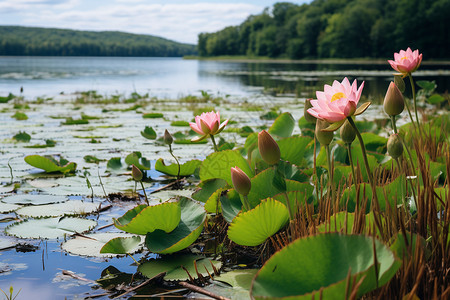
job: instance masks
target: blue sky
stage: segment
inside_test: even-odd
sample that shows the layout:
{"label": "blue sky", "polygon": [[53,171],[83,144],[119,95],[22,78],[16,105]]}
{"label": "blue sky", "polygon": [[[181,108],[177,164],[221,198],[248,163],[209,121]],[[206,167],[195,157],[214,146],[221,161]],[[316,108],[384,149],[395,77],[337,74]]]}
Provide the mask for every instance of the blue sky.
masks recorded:
{"label": "blue sky", "polygon": [[[239,24],[252,14],[259,14],[264,8],[282,1],[256,0],[239,1],[235,0],[195,0],[191,1],[173,0],[0,0],[0,25],[13,25],[43,27],[49,27],[99,31],[104,30],[116,30],[134,33],[156,35],[181,42],[196,43],[199,32],[214,32],[227,26]],[[288,1],[299,4],[311,1],[306,0]]]}

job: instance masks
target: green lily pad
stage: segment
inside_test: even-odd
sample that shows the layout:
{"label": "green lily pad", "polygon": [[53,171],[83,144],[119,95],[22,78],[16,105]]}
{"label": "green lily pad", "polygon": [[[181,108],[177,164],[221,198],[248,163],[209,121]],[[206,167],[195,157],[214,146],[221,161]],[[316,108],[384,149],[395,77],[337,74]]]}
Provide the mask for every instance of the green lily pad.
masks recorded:
{"label": "green lily pad", "polygon": [[241,288],[241,289],[249,291],[250,290],[252,281],[256,274],[259,269],[237,269],[239,270],[234,270],[229,272],[223,273],[213,279],[216,281],[220,281],[225,282],[234,287],[235,288]]}
{"label": "green lily pad", "polygon": [[242,209],[242,202],[240,196],[234,189],[231,189],[227,191],[227,193],[220,194],[220,202],[222,210],[222,214],[225,219],[228,223],[231,223],[233,219],[237,216]]}
{"label": "green lily pad", "polygon": [[64,217],[62,218],[48,218],[27,220],[8,226],[5,230],[8,235],[13,235],[21,238],[44,239],[54,239],[68,235],[85,232],[91,230],[96,226],[97,222],[92,220],[78,218]]}
{"label": "green lily pad", "polygon": [[143,239],[139,236],[130,236],[126,237],[116,237],[110,240],[100,249],[100,253],[123,254],[132,253],[139,249],[139,244],[141,244],[142,240]]}
{"label": "green lily pad", "polygon": [[140,205],[128,211],[121,217],[117,219],[114,219],[114,224],[116,228],[130,233],[144,235],[150,232],[152,232],[158,229],[164,232],[170,232],[176,228],[180,221],[181,214],[179,202],[166,202],[161,204],[150,206],[144,205]]}
{"label": "green lily pad", "polygon": [[42,194],[16,194],[18,195],[14,195],[3,198],[1,201],[6,203],[15,204],[29,205],[30,204],[34,205],[38,205],[54,203],[59,203],[67,201],[67,197],[63,196],[48,195]]}
{"label": "green lily pad", "polygon": [[77,166],[77,164],[73,162],[69,162],[62,164],[53,158],[48,156],[33,155],[29,155],[24,158],[25,162],[32,166],[43,170],[48,173],[59,172],[63,173],[74,172]]}
{"label": "green lily pad", "polygon": [[289,213],[287,207],[279,201],[270,198],[263,201],[253,209],[238,215],[236,217],[232,222],[228,229],[228,238],[239,245],[248,246],[256,246],[263,243],[268,238],[277,232],[286,224],[289,219]]}
{"label": "green lily pad", "polygon": [[[174,163],[174,164],[167,165],[165,164],[163,159],[161,158],[156,161],[155,165],[155,169],[158,171],[171,176],[177,176],[178,172],[178,165]],[[190,160],[180,165],[180,176],[188,176],[194,174],[195,170],[200,166],[202,162],[199,160]]]}
{"label": "green lily pad", "polygon": [[255,207],[264,199],[274,196],[283,191],[281,191],[272,184],[273,179],[276,173],[273,168],[269,168],[259,173],[251,179],[251,185],[252,187],[248,195],[248,199],[251,207]]}
{"label": "green lily pad", "polygon": [[[134,236],[124,233],[113,233],[109,232],[103,233],[95,233],[77,236],[63,243],[60,247],[65,251],[77,255],[95,257],[113,257],[122,254],[130,253],[131,254],[136,252],[142,248],[139,244],[143,242],[140,236]],[[105,248],[106,244],[111,246],[111,241],[116,241],[116,239],[124,239],[127,243],[127,252],[101,252],[101,249]]]}
{"label": "green lily pad", "polygon": [[194,264],[196,262],[198,272],[203,276],[207,277],[209,271],[209,274],[213,274],[214,270],[211,265],[212,263],[216,269],[220,269],[221,265],[221,262],[213,260],[200,256],[189,254],[185,254],[181,255],[172,255],[150,260],[138,266],[138,271],[147,277],[151,278],[162,272],[167,272],[163,279],[168,280],[188,280],[189,278],[188,273],[182,268],[184,267],[194,279],[198,277]]}
{"label": "green lily pad", "polygon": [[[362,295],[377,288],[388,282],[394,275],[400,265],[389,248],[377,240],[370,237],[355,235],[345,235],[334,233],[329,233],[298,239],[273,255],[264,265],[257,274],[253,282],[251,294],[255,299],[280,299],[286,297],[293,297],[289,299],[310,299],[314,297],[325,299],[343,299],[346,293],[348,273],[351,274],[350,283],[362,280],[357,296]],[[376,252],[377,269],[374,265],[374,247]]]}
{"label": "green lily pad", "polygon": [[144,130],[140,132],[142,133],[141,134],[144,138],[152,140],[156,139],[157,135],[154,129],[151,127],[146,126]]}
{"label": "green lily pad", "polygon": [[186,248],[194,242],[199,236],[203,228],[203,225],[206,218],[206,213],[203,207],[199,204],[187,198],[181,198],[179,202],[181,209],[181,219],[177,227],[169,233],[167,233],[162,230],[156,230],[147,234],[145,243],[149,251],[156,253],[166,254],[176,252]]}
{"label": "green lily pad", "polygon": [[293,164],[300,166],[304,165],[308,162],[306,162],[305,154],[309,146],[314,145],[313,141],[311,138],[304,136],[297,136],[293,137],[282,139],[277,142],[279,146],[281,154],[281,159],[288,161]]}
{"label": "green lily pad", "polygon": [[89,202],[78,200],[72,200],[61,203],[40,205],[36,205],[23,207],[17,210],[16,212],[18,215],[36,218],[43,217],[52,217],[68,215],[85,215],[93,213],[99,210],[101,204],[97,203]]}
{"label": "green lily pad", "polygon": [[231,167],[237,166],[251,178],[253,175],[253,171],[249,166],[247,162],[242,156],[239,151],[235,150],[226,150],[224,151],[216,152],[209,155],[202,163],[200,167],[200,178],[203,182],[209,179],[217,178],[224,179],[228,184],[232,185],[231,176]]}
{"label": "green lily pad", "polygon": [[227,184],[226,180],[220,179],[211,179],[200,183],[198,186],[201,189],[199,189],[192,194],[192,198],[196,200],[201,202],[206,203],[213,193],[214,193],[219,189],[224,188]]}
{"label": "green lily pad", "polygon": [[294,119],[290,113],[286,112],[281,114],[275,119],[275,120],[271,127],[270,127],[268,132],[272,135],[275,135],[279,137],[289,137],[291,136],[296,123]]}
{"label": "green lily pad", "polygon": [[144,157],[142,155],[140,152],[134,152],[130,154],[125,158],[125,163],[129,165],[134,165],[141,170],[150,170],[150,161],[148,160]]}

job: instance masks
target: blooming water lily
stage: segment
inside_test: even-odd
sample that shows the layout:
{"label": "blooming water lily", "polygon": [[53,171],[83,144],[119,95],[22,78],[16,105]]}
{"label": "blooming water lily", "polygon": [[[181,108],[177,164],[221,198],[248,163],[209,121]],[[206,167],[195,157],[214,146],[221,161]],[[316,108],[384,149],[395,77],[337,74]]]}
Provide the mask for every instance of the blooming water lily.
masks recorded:
{"label": "blooming water lily", "polygon": [[229,120],[225,120],[221,125],[220,122],[220,116],[219,112],[216,113],[213,111],[207,112],[195,117],[195,123],[191,122],[189,124],[193,131],[194,131],[201,135],[201,137],[192,139],[194,142],[202,140],[210,135],[212,136],[221,132],[227,124]]}
{"label": "blooming water lily", "polygon": [[400,50],[399,53],[394,53],[394,60],[388,60],[392,68],[404,75],[409,74],[413,72],[419,67],[422,60],[422,56],[417,49],[413,51],[408,47],[406,51],[404,50]]}

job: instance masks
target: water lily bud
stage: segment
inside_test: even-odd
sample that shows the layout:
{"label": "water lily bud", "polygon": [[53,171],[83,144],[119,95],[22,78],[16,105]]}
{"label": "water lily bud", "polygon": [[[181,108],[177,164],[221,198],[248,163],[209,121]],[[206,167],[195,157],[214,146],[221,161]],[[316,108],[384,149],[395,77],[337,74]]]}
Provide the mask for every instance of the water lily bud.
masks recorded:
{"label": "water lily bud", "polygon": [[232,167],[231,170],[231,177],[233,185],[236,191],[240,194],[244,196],[247,196],[251,188],[251,181],[249,177],[238,167]]}
{"label": "water lily bud", "polygon": [[404,101],[403,95],[397,87],[393,82],[391,82],[386,93],[384,100],[384,109],[387,114],[391,116],[399,115],[404,109],[405,104]]}
{"label": "water lily bud", "polygon": [[351,124],[346,120],[340,129],[340,135],[342,140],[347,144],[351,144],[354,140],[356,136],[356,132]]}
{"label": "water lily bud", "polygon": [[139,168],[138,168],[134,165],[132,165],[132,176],[135,181],[141,181],[143,177],[143,174]]}
{"label": "water lily bud", "polygon": [[263,130],[258,135],[258,146],[260,154],[263,160],[270,165],[272,165],[276,164],[280,160],[280,156],[281,156],[279,147],[277,143],[276,142],[267,131]]}
{"label": "water lily bud", "polygon": [[390,156],[394,159],[396,159],[402,155],[403,151],[403,145],[400,138],[398,134],[392,134],[389,138],[387,144],[387,149]]}
{"label": "water lily bud", "polygon": [[331,131],[329,132],[327,131],[321,131],[331,125],[326,121],[319,119],[317,119],[315,130],[315,134],[317,139],[320,143],[322,145],[329,145],[331,142],[333,138],[333,134],[335,134]]}
{"label": "water lily bud", "polygon": [[173,142],[173,138],[172,136],[167,129],[166,129],[164,133],[164,143],[168,145],[171,145]]}
{"label": "water lily bud", "polygon": [[316,123],[317,118],[316,118],[307,112],[308,109],[312,108],[312,105],[310,101],[314,99],[307,99],[305,100],[304,111],[304,116],[307,122],[314,124]]}

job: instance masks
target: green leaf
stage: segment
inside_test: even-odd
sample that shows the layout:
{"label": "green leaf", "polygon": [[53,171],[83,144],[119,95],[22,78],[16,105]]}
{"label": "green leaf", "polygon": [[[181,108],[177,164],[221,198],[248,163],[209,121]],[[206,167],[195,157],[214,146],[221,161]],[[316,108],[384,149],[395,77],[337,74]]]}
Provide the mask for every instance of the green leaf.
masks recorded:
{"label": "green leaf", "polygon": [[164,203],[152,206],[140,205],[128,211],[121,217],[117,219],[114,219],[114,224],[116,228],[130,233],[143,235],[156,230],[160,230],[164,232],[171,232],[178,226],[181,216],[181,209],[178,202],[164,202]]}
{"label": "green leaf", "polygon": [[186,248],[192,244],[199,236],[203,228],[203,224],[206,218],[206,213],[203,207],[195,202],[186,198],[181,198],[179,202],[181,209],[181,219],[177,227],[169,233],[167,233],[161,230],[156,230],[153,232],[147,233],[145,243],[149,251],[162,254],[173,253]]}
{"label": "green leaf", "polygon": [[277,232],[286,224],[289,219],[289,212],[285,205],[280,202],[270,198],[263,201],[253,209],[238,215],[236,217],[232,222],[228,229],[228,238],[239,245],[248,246],[256,246],[263,243],[268,238]]}
{"label": "green leaf", "polygon": [[141,237],[137,236],[132,236],[128,237],[117,237],[110,240],[101,248],[99,252],[101,253],[124,254],[131,253],[135,252],[141,242]]}
{"label": "green leaf", "polygon": [[239,151],[235,150],[226,150],[224,151],[216,152],[209,155],[202,163],[200,167],[200,179],[203,181],[210,179],[217,178],[224,179],[230,185],[232,184],[231,179],[231,167],[237,166],[251,178],[253,175],[253,171],[249,166],[247,162],[242,156]]}
{"label": "green leaf", "polygon": [[54,239],[77,233],[81,233],[90,230],[95,227],[97,223],[96,221],[78,218],[65,217],[61,218],[32,219],[13,224],[9,226],[5,230],[7,234],[16,236],[20,238],[45,239]]}
{"label": "green leaf", "polygon": [[254,176],[251,180],[252,187],[248,195],[248,199],[251,207],[257,206],[262,200],[273,196],[283,191],[273,185],[272,181],[276,173],[274,168],[269,168]]}
{"label": "green leaf", "polygon": [[127,163],[127,165],[134,165],[141,170],[150,170],[150,161],[148,160],[144,157],[141,156],[143,155],[139,152],[131,152],[125,159],[125,163]]}
{"label": "green leaf", "polygon": [[43,170],[48,173],[59,172],[63,173],[74,172],[76,168],[77,164],[73,162],[70,162],[64,165],[58,165],[56,160],[51,157],[46,156],[34,155],[29,155],[24,158],[25,162],[26,162],[32,166]]}
{"label": "green leaf", "polygon": [[[377,240],[370,237],[355,235],[343,235],[335,233],[328,233],[298,239],[273,255],[264,265],[257,274],[253,282],[251,294],[255,299],[265,299],[269,297],[273,299],[285,297],[295,297],[295,299],[310,299],[314,296],[323,299],[342,299],[346,293],[348,272],[351,274],[350,283],[357,282],[362,278],[362,283],[358,290],[358,297],[387,283],[394,275],[400,265],[389,248]],[[376,252],[377,269],[374,265],[374,247]],[[376,269],[379,273],[376,278]]]}
{"label": "green leaf", "polygon": [[121,158],[119,157],[114,157],[110,159],[109,159],[107,163],[107,168],[113,170],[118,170],[122,168],[123,167],[121,162]]}
{"label": "green leaf", "polygon": [[268,131],[271,135],[275,135],[279,137],[290,137],[292,134],[293,130],[295,126],[295,121],[291,114],[287,112],[285,112],[278,116]]}
{"label": "green leaf", "polygon": [[306,164],[305,154],[309,147],[313,146],[313,141],[311,138],[303,136],[295,136],[297,137],[292,137],[279,140],[277,142],[279,146],[281,154],[281,159],[288,161],[293,164],[300,166],[302,166]]}
{"label": "green leaf", "polygon": [[[178,172],[178,166],[176,163],[168,165],[165,164],[163,159],[161,158],[156,161],[155,165],[155,169],[158,171],[171,176],[177,176]],[[199,160],[190,160],[180,165],[180,176],[189,176],[193,174],[194,174],[195,170],[200,166],[202,162]]]}
{"label": "green leaf", "polygon": [[222,210],[222,214],[225,219],[228,223],[231,223],[234,218],[238,215],[242,208],[242,202],[240,197],[241,197],[234,189],[230,189],[227,193],[222,194],[220,197],[220,202]]}
{"label": "green leaf", "polygon": [[435,90],[437,86],[435,82],[436,81],[432,81],[418,80],[420,81],[416,81],[416,84],[427,92],[431,92]]}
{"label": "green leaf", "polygon": [[198,277],[195,267],[194,262],[196,263],[198,272],[207,278],[208,272],[213,275],[214,271],[211,265],[212,263],[216,269],[220,269],[221,265],[221,262],[208,259],[204,257],[191,254],[183,254],[181,255],[171,255],[156,259],[152,259],[144,263],[139,265],[138,270],[140,272],[147,277],[151,278],[163,272],[167,273],[163,276],[165,280],[189,280],[189,276],[185,270],[185,268],[194,279]]}
{"label": "green leaf", "polygon": [[163,114],[161,113],[146,113],[141,116],[144,118],[163,118]]}
{"label": "green leaf", "polygon": [[[113,257],[119,254],[134,253],[143,248],[139,245],[141,242],[141,237],[137,236],[133,236],[125,233],[101,232],[99,233],[95,233],[83,235],[77,235],[76,237],[65,242],[61,246],[62,250],[77,255],[93,257]],[[126,252],[119,252],[121,246],[125,250],[129,250]],[[122,239],[122,246],[119,245],[118,239]],[[108,250],[105,252],[101,252],[102,247]]]}
{"label": "green leaf", "polygon": [[434,94],[430,96],[427,100],[428,103],[433,104],[437,104],[442,102],[445,101],[445,98],[442,96],[438,94]]}
{"label": "green leaf", "polygon": [[399,232],[395,237],[393,237],[394,242],[390,247],[393,252],[395,253],[398,258],[402,259],[411,260],[415,261],[416,257],[417,242],[419,242],[419,248],[427,252],[426,246],[426,242],[424,238],[416,234],[411,234],[410,232],[406,232],[406,240],[405,235]]}
{"label": "green leaf", "polygon": [[156,139],[157,135],[154,129],[151,127],[146,126],[144,130],[140,132],[143,137],[147,139],[153,140]]}
{"label": "green leaf", "polygon": [[199,189],[195,192],[192,194],[192,198],[196,200],[201,202],[206,203],[209,198],[219,189],[224,188],[227,184],[226,180],[220,179],[211,179],[202,182],[197,186],[201,189]]}

